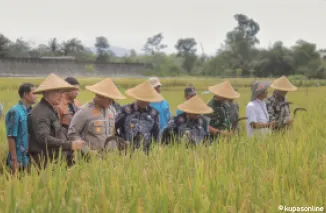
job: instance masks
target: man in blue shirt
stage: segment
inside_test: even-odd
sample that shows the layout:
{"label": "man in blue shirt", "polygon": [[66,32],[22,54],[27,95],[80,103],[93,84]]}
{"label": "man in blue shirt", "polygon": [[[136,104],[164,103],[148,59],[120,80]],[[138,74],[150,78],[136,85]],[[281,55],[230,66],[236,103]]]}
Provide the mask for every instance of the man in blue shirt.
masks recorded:
{"label": "man in blue shirt", "polygon": [[[165,100],[164,100],[160,102],[151,103],[150,106],[157,110],[160,114],[160,128],[161,132],[166,127],[171,116],[169,105],[167,101]],[[155,78],[151,78],[148,80],[149,82],[155,90],[159,93],[161,93],[161,88],[162,84],[160,82],[158,78],[154,77]]]}
{"label": "man in blue shirt", "polygon": [[28,168],[30,162],[28,156],[27,157],[28,140],[27,117],[32,105],[36,103],[36,97],[33,93],[35,89],[34,85],[29,83],[23,83],[19,88],[18,92],[20,99],[18,103],[9,110],[5,117],[6,133],[8,139],[9,151],[7,159],[7,164],[13,174],[18,170],[24,170]]}
{"label": "man in blue shirt", "polygon": [[[194,87],[191,85],[189,87],[185,88],[184,92],[184,96],[186,101],[188,100],[196,95],[196,91]],[[176,110],[176,115],[178,115],[182,113],[183,112],[179,109]]]}

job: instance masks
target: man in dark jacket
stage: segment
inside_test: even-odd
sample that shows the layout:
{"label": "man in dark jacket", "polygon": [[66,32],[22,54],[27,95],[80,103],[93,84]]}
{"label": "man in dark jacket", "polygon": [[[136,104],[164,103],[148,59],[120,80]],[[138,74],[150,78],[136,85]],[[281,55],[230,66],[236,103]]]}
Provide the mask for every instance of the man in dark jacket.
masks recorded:
{"label": "man in dark jacket", "polygon": [[52,162],[59,157],[60,149],[62,152],[61,156],[65,157],[65,151],[80,150],[83,146],[85,142],[78,140],[72,142],[67,140],[66,136],[63,135],[61,129],[61,124],[54,106],[60,104],[62,93],[75,88],[64,81],[64,80],[53,74],[50,74],[33,93],[36,94],[43,94],[41,101],[33,108],[28,117],[29,146],[28,152],[31,159],[39,168],[46,167],[47,163]]}

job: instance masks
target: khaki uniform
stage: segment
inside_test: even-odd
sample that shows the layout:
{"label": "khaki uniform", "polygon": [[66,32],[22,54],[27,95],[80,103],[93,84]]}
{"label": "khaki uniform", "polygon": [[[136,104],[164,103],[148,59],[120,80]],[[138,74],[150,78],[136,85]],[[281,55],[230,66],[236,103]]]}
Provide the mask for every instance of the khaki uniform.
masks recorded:
{"label": "khaki uniform", "polygon": [[80,108],[73,118],[70,124],[68,131],[68,136],[69,140],[73,141],[79,139],[85,141],[86,145],[92,150],[100,150],[104,148],[104,144],[107,137],[114,135],[115,129],[115,121],[116,113],[115,108],[111,106],[105,109],[102,109],[96,106],[94,102],[90,102]]}

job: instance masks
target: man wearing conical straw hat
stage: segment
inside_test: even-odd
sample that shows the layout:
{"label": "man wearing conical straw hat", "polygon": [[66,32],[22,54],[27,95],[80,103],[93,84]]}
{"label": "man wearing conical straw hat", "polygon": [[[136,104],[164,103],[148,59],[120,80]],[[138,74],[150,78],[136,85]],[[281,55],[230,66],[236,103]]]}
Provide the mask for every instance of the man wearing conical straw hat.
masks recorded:
{"label": "man wearing conical straw hat", "polygon": [[86,86],[86,89],[94,93],[95,95],[94,99],[89,103],[81,107],[79,111],[75,115],[72,120],[68,130],[68,138],[71,140],[76,140],[80,139],[84,140],[87,146],[90,150],[100,151],[104,149],[114,150],[114,149],[118,148],[118,143],[113,143],[108,146],[110,147],[105,147],[105,143],[107,139],[115,134],[115,124],[116,112],[112,102],[116,99],[125,99],[125,96],[123,96],[113,82],[111,78],[107,78],[95,84],[90,86]]}
{"label": "man wearing conical straw hat", "polygon": [[271,85],[271,87],[275,89],[274,90],[273,95],[268,98],[267,97],[266,103],[269,116],[269,120],[271,121],[275,120],[278,123],[275,129],[275,130],[279,130],[289,126],[292,124],[293,120],[290,115],[290,108],[288,103],[285,97],[288,92],[296,91],[297,87],[291,84],[291,82],[285,77],[287,76],[282,76],[274,81]]}
{"label": "man wearing conical straw hat", "polygon": [[61,97],[63,93],[74,89],[75,88],[54,74],[50,74],[39,86],[34,92],[34,94],[42,94],[43,96],[41,100],[32,110],[28,118],[28,129],[30,137],[29,144],[29,155],[34,163],[36,163],[39,168],[43,167],[42,162],[44,159],[44,166],[46,166],[48,162],[58,158],[61,150],[64,157],[66,157],[66,153],[75,150],[79,150],[83,147],[84,143],[82,140],[77,140],[71,141],[67,140],[66,136],[61,133],[61,124],[54,107],[61,103]]}
{"label": "man wearing conical straw hat", "polygon": [[149,105],[150,103],[157,102],[161,102],[163,98],[152,86],[148,81],[146,81],[132,88],[126,90],[126,94],[127,96],[136,100],[134,103],[126,105],[122,107],[121,112],[117,117],[116,122],[116,129],[121,137],[133,144],[131,148],[137,148],[137,149],[141,146],[143,146],[144,151],[148,154],[149,149],[153,139],[158,142],[159,141],[160,125],[160,116],[158,111]]}
{"label": "man wearing conical straw hat", "polygon": [[215,137],[219,135],[227,136],[232,134],[231,127],[230,112],[230,108],[227,102],[231,99],[236,99],[240,97],[240,94],[234,90],[231,84],[227,80],[214,86],[212,86],[208,88],[210,92],[214,94],[214,96],[208,104],[208,106],[212,108],[214,112],[208,115],[210,119],[210,123],[209,127],[210,133],[213,137]]}
{"label": "man wearing conical straw hat", "polygon": [[211,108],[198,96],[196,95],[191,98],[182,104],[178,105],[178,109],[182,111],[179,115],[175,116],[172,122],[169,123],[168,127],[163,130],[162,138],[162,142],[165,144],[173,143],[175,138],[177,142],[179,142],[184,139],[187,144],[195,145],[200,144],[206,141],[211,142],[211,139],[208,128],[209,123],[209,119],[202,115],[204,114],[208,114],[213,112],[212,108]]}

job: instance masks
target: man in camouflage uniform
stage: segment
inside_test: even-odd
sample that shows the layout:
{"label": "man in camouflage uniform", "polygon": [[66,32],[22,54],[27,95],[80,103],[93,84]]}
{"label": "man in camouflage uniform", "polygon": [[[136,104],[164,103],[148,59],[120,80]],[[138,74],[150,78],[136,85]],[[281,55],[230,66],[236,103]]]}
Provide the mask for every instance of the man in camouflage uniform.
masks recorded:
{"label": "man in camouflage uniform", "polygon": [[111,144],[109,147],[105,147],[105,143],[108,137],[115,135],[115,124],[116,112],[112,104],[114,99],[123,99],[125,98],[114,84],[110,78],[106,78],[98,83],[91,86],[86,86],[86,89],[96,94],[95,95],[94,100],[89,103],[81,107],[79,111],[74,116],[69,127],[68,134],[68,138],[71,140],[75,140],[82,139],[90,150],[100,151],[104,149],[108,149],[113,150],[117,148],[117,144],[115,143]]}
{"label": "man in camouflage uniform", "polygon": [[205,142],[211,143],[211,139],[208,128],[209,123],[209,119],[201,114],[213,113],[213,110],[209,107],[198,96],[194,96],[194,97],[179,105],[178,109],[183,110],[179,115],[175,116],[171,122],[169,122],[168,127],[163,130],[162,139],[162,143],[169,144],[175,142],[179,143],[184,142],[188,145],[196,145],[201,144]]}
{"label": "man in camouflage uniform", "polygon": [[286,98],[285,97],[287,93],[288,92],[297,90],[297,88],[293,85],[290,82],[284,75],[280,78],[275,80],[271,86],[274,90],[273,95],[268,98],[267,97],[266,104],[267,108],[269,117],[269,121],[276,121],[277,123],[276,128],[275,126],[274,130],[280,130],[288,127],[293,123],[293,119],[291,119],[290,110],[290,108]]}
{"label": "man in camouflage uniform", "polygon": [[209,87],[209,91],[213,93],[214,97],[209,101],[208,106],[212,108],[214,112],[208,115],[210,119],[210,125],[209,127],[210,133],[212,137],[216,137],[220,135],[227,136],[232,135],[230,112],[231,112],[231,108],[227,100],[232,99],[232,100],[240,97],[240,94],[234,90],[232,86],[228,81],[224,81],[223,83],[218,84],[214,86]]}
{"label": "man in camouflage uniform", "polygon": [[121,113],[117,116],[115,125],[116,127],[117,134],[125,140],[131,143],[133,149],[137,149],[141,146],[143,146],[143,150],[148,154],[149,149],[153,139],[158,142],[159,141],[160,125],[160,116],[158,111],[149,105],[149,103],[154,102],[159,102],[163,100],[163,97],[158,93],[155,90],[150,83],[147,81],[133,88],[126,90],[126,94],[130,97],[136,99],[136,102],[126,105],[121,108]]}

